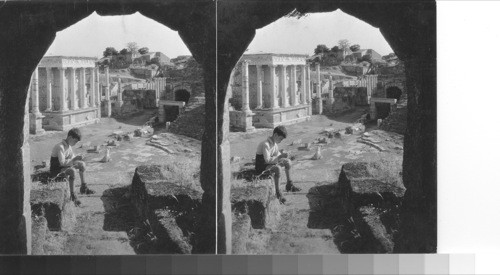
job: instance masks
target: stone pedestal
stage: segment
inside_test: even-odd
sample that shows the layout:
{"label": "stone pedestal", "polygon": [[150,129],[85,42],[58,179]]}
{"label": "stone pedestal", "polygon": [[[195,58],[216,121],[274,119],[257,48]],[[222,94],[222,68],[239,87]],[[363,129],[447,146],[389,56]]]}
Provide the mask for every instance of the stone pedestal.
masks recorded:
{"label": "stone pedestal", "polygon": [[34,134],[36,135],[44,133],[45,131],[42,127],[42,121],[44,117],[43,115],[39,114],[30,113],[29,115],[30,127],[30,134]]}
{"label": "stone pedestal", "polygon": [[246,132],[254,131],[256,129],[253,125],[253,119],[254,113],[250,112],[240,111],[230,111],[229,113],[231,122],[231,126],[235,128],[237,130],[245,131]]}
{"label": "stone pedestal", "polygon": [[106,100],[103,100],[105,108],[104,111],[104,116],[107,117],[111,117],[112,113],[112,107],[111,100],[104,99]]}

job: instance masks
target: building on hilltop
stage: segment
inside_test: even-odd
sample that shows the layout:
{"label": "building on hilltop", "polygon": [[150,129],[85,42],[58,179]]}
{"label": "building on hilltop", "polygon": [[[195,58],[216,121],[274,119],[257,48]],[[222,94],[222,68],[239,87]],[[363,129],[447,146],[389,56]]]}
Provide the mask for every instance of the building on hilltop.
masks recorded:
{"label": "building on hilltop", "polygon": [[160,66],[167,65],[172,65],[170,58],[161,52],[149,52],[133,59],[133,63],[137,65],[142,65],[142,66],[146,65],[155,59],[157,59]]}
{"label": "building on hilltop", "polygon": [[382,56],[374,50],[372,49],[361,49],[357,51],[352,53],[352,55],[354,58],[359,60],[360,59],[364,56],[367,55],[373,60],[382,60]]}

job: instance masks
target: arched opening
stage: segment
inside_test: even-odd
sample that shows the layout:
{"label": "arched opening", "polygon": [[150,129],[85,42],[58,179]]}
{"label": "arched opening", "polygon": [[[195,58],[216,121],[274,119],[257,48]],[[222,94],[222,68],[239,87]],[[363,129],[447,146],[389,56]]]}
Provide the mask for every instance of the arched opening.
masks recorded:
{"label": "arched opening", "polygon": [[185,89],[180,89],[175,91],[175,101],[183,101],[187,105],[189,101],[191,95],[190,92]]}
{"label": "arched opening", "polygon": [[[289,195],[285,187],[274,189],[273,179],[249,180],[267,186],[274,195],[283,192],[286,204],[278,208],[262,206],[267,212],[279,211],[288,218],[277,222],[279,230],[274,230],[272,238],[253,220],[249,235],[255,234],[263,238],[286,239],[290,231],[297,231],[294,235],[297,245],[290,250],[281,247],[280,253],[316,253],[328,251],[327,253],[368,253],[371,248],[363,247],[343,247],[341,240],[324,229],[339,226],[332,221],[344,220],[349,216],[358,217],[359,206],[354,207],[353,212],[343,211],[338,207],[336,211],[331,211],[331,205],[340,202],[330,198],[323,201],[319,196],[336,193],[337,198],[343,197],[343,177],[338,173],[329,173],[332,169],[340,171],[352,163],[382,163],[382,157],[394,164],[389,172],[402,186],[402,152],[381,155],[363,136],[365,126],[360,122],[370,110],[369,99],[376,92],[378,83],[377,75],[371,73],[372,66],[388,65],[382,58],[393,51],[381,34],[379,30],[356,18],[338,10],[330,13],[312,14],[300,18],[284,17],[257,31],[255,36],[233,70],[229,86],[231,96],[230,124],[239,130],[252,131],[248,124],[255,127],[269,128],[268,131],[249,134],[243,133],[233,133],[230,145],[232,159],[251,159],[259,155],[263,144],[273,133],[273,127],[284,125],[288,133],[287,139],[277,146],[286,150],[299,161],[291,160],[293,171],[289,180],[283,173],[280,181],[292,180],[294,185],[302,189],[299,194]],[[256,165],[235,163],[230,167],[234,177],[231,183],[234,193],[254,194],[256,189],[240,183]],[[378,118],[386,118],[391,110],[390,103],[373,104]],[[331,240],[311,247],[309,241],[310,234]],[[270,241],[260,248],[269,253],[277,250],[278,242]],[[382,130],[366,134],[384,143]],[[242,204],[246,197],[233,198],[233,204]],[[338,148],[339,139],[343,140],[343,153]],[[236,253],[253,253],[253,251],[232,251]],[[316,150],[324,152],[318,157],[314,154]],[[301,211],[314,215],[296,215]],[[375,188],[375,184],[367,184],[366,188]],[[366,144],[360,148],[358,139]],[[361,222],[355,218],[357,229]],[[254,214],[249,210],[247,214],[252,218]],[[346,224],[340,227],[354,229]],[[234,212],[241,211],[237,207],[233,207]],[[296,43],[298,36],[303,43]]]}
{"label": "arched opening", "polygon": [[[88,22],[89,18],[101,17],[93,13],[89,17],[74,19],[76,24],[70,28],[79,28],[80,33],[65,42],[65,48],[76,52],[61,52],[49,46],[51,41],[44,41],[33,48],[37,50],[49,48],[49,53],[53,58],[47,61],[47,68],[35,68],[35,80],[42,80],[41,84],[32,80],[32,86],[28,96],[38,93],[32,102],[43,100],[42,105],[31,104],[25,111],[39,109],[42,119],[50,115],[58,116],[66,115],[59,122],[64,123],[59,132],[39,136],[28,141],[25,135],[25,146],[21,160],[16,160],[16,165],[22,164],[18,171],[30,171],[30,164],[35,164],[37,172],[49,172],[50,166],[48,160],[52,149],[61,139],[65,139],[69,128],[78,127],[83,134],[83,140],[72,149],[77,154],[85,153],[87,163],[102,163],[104,167],[97,168],[87,164],[87,187],[93,189],[96,193],[94,197],[79,196],[82,203],[90,206],[78,214],[92,216],[92,222],[85,222],[74,227],[86,228],[85,232],[92,231],[103,236],[112,243],[108,249],[96,244],[97,240],[76,233],[74,237],[78,239],[79,246],[62,247],[49,251],[34,251],[35,254],[58,254],[79,253],[84,249],[92,249],[91,254],[107,253],[114,254],[167,253],[213,253],[215,241],[214,226],[206,222],[215,212],[210,212],[216,205],[207,205],[201,201],[203,190],[200,185],[200,158],[170,158],[172,150],[189,152],[200,155],[201,147],[201,140],[181,138],[173,133],[148,145],[138,141],[152,135],[154,130],[149,127],[154,121],[149,117],[141,115],[121,120],[109,116],[119,107],[123,109],[128,103],[139,109],[156,107],[157,92],[163,90],[151,85],[155,77],[140,82],[128,81],[138,79],[137,75],[130,74],[131,67],[138,69],[140,64],[132,66],[133,62],[125,51],[111,54],[107,60],[99,60],[99,69],[95,63],[99,59],[94,57],[89,58],[80,56],[85,54],[76,51],[94,48],[97,43],[88,37],[99,38],[100,29],[107,27],[103,22]],[[159,224],[163,214],[155,214],[151,217],[151,209],[144,211],[139,210],[146,202],[130,205],[134,199],[123,201],[127,206],[119,210],[113,208],[123,195],[145,197],[133,191],[125,195],[127,190],[131,190],[132,178],[135,169],[146,166],[152,169],[155,163],[160,165],[160,169],[166,169],[180,176],[174,181],[187,186],[193,191],[188,199],[190,204],[186,209],[171,201],[160,207],[166,211],[170,207],[176,207],[176,211],[188,210],[187,214],[176,215],[178,227],[166,228]],[[127,26],[127,16],[117,16],[112,18],[106,16],[104,21],[118,21],[117,27],[106,30],[110,37],[118,40],[117,45],[121,44],[119,32],[125,28],[130,36],[138,26],[132,27]],[[160,230],[178,230],[187,236],[182,242],[171,244],[165,235],[161,235]],[[47,191],[47,181],[41,182],[33,180],[32,200],[38,191],[57,192],[68,188],[63,185]],[[148,30],[154,41],[159,40],[156,36],[168,36],[160,30],[160,34],[155,34],[155,26],[136,19],[131,20]],[[29,209],[31,180],[24,178],[24,199],[24,210]],[[1,253],[26,253],[26,247],[15,250],[1,238],[0,243]],[[137,241],[145,236],[138,232],[152,231],[151,239],[139,247]],[[104,163],[109,162],[109,153],[113,162],[127,161],[130,166],[109,166]],[[184,57],[190,53],[176,32],[169,29],[183,46],[185,51],[180,54]],[[1,201],[8,203],[2,205],[0,219],[4,222],[4,206],[9,206],[10,202],[2,197]],[[93,25],[91,34],[82,32],[81,25]],[[167,140],[181,146],[178,148],[167,148],[164,142]],[[66,30],[62,30],[52,46],[62,42],[58,38],[64,38]],[[83,182],[83,178],[75,181],[75,196]],[[44,244],[44,240],[36,239],[37,235],[34,231],[33,242]],[[74,203],[64,196],[60,203],[67,204]],[[28,60],[36,64],[44,53],[35,54],[38,60]],[[75,38],[80,36],[89,43],[83,44]],[[27,224],[25,234],[31,234],[28,221],[23,221]],[[100,102],[105,102],[106,108],[101,114]],[[2,228],[2,232],[7,232],[6,236],[12,236],[13,232]],[[51,110],[50,104],[56,100],[50,100],[50,96],[58,101]],[[0,77],[5,78],[4,68],[0,67]],[[46,36],[50,38],[55,33],[45,30]],[[147,192],[162,193],[157,189],[148,189]],[[101,57],[104,47],[98,50],[97,56]],[[12,242],[24,244],[16,237]],[[16,115],[29,115],[23,110]],[[152,21],[137,13],[133,15]],[[172,39],[168,38],[170,45],[174,49]],[[116,45],[104,44],[106,49]],[[140,234],[129,235],[126,234],[133,231]],[[46,218],[53,224],[52,216]],[[146,220],[156,224],[151,227]],[[79,218],[68,222],[80,222]],[[5,29],[0,29],[3,38]],[[29,218],[32,213],[23,213]],[[44,213],[51,216],[54,211]],[[88,6],[85,11],[93,11]],[[154,22],[165,29],[164,25]],[[60,218],[64,215],[56,212]],[[130,237],[129,242],[122,241]],[[143,36],[139,39],[149,40]],[[7,107],[2,103],[2,109]],[[60,24],[65,27],[68,23]],[[158,239],[158,243],[151,240]],[[2,99],[4,90],[2,86]],[[187,144],[188,140],[193,146]],[[110,41],[99,41],[105,43]],[[58,66],[62,68],[53,69]]]}
{"label": "arched opening", "polygon": [[[435,80],[436,73],[434,61],[430,70],[424,70],[418,62],[423,62],[430,56],[435,57],[435,3],[429,3],[421,6],[415,5],[411,7],[406,5],[382,6],[378,3],[369,4],[365,7],[361,8],[355,4],[347,4],[325,3],[315,5],[310,3],[298,4],[292,4],[286,8],[279,4],[257,5],[241,10],[230,4],[223,5],[227,14],[218,26],[219,32],[219,44],[224,50],[224,57],[218,57],[232,65],[237,64],[237,60],[245,51],[256,33],[247,29],[248,24],[256,25],[255,29],[265,26],[286,14],[291,15],[303,15],[309,12],[327,12],[340,8],[350,14],[364,20],[375,26],[379,26],[382,32],[394,48],[403,61],[413,61],[406,64],[409,71],[425,73],[425,77],[414,78],[414,82],[408,84],[409,92],[415,93],[414,98],[407,103],[413,114],[408,115],[409,124],[414,123],[406,133],[405,140],[403,173],[405,177],[405,185],[408,189],[404,199],[402,219],[401,237],[398,241],[398,251],[436,251],[436,240],[437,236],[436,223],[436,169],[435,165],[436,153],[435,147],[436,143],[435,100],[436,84]],[[223,72],[223,78],[219,78],[219,84],[224,85],[218,91],[219,95],[226,93],[224,84],[228,83],[231,68],[220,66],[217,72]],[[254,21],[263,6],[271,10],[278,7],[284,12],[275,12],[266,19]],[[226,179],[218,186],[225,192],[229,191],[230,180]],[[424,20],[418,12],[409,12],[413,10],[427,10],[429,16]],[[412,165],[429,168],[429,173],[420,174],[422,170],[415,170]],[[242,33],[240,43],[231,39],[235,32]],[[227,145],[224,129],[218,132],[223,137],[220,146]],[[418,131],[427,131],[433,134],[423,137]],[[418,118],[415,114],[425,115],[426,119]],[[222,148],[220,152],[226,152],[228,146]],[[231,227],[224,227],[227,235]],[[227,166],[219,171],[222,175]],[[219,122],[219,128],[224,126],[223,122]],[[249,17],[241,17],[243,12]],[[234,53],[233,57],[225,52]],[[400,22],[397,26],[393,21]],[[243,18],[253,18],[247,21]],[[416,28],[410,27],[414,23]],[[410,139],[413,143],[406,143]],[[419,51],[425,46],[425,50]],[[226,205],[230,205],[226,199]],[[234,17],[239,19],[230,20]]]}
{"label": "arched opening", "polygon": [[399,102],[400,99],[402,95],[402,92],[400,88],[393,86],[386,88],[386,96],[387,98],[391,98],[395,99]]}

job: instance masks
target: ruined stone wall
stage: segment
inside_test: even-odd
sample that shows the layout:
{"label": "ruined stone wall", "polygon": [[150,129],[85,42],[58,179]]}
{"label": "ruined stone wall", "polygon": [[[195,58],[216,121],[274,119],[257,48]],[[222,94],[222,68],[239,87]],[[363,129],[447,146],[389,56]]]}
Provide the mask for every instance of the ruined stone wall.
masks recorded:
{"label": "ruined stone wall", "polygon": [[358,87],[335,87],[333,94],[334,96],[334,101],[329,111],[334,114],[343,112],[355,108],[358,91]]}

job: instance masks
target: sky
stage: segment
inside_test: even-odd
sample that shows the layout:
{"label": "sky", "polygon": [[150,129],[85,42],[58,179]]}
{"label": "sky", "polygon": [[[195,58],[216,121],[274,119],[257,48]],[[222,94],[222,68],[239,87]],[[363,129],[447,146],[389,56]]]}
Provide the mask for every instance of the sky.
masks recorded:
{"label": "sky", "polygon": [[101,57],[106,47],[113,47],[118,51],[126,47],[127,42],[136,42],[139,47],[148,47],[150,51],[160,51],[172,58],[181,55],[191,55],[188,49],[181,39],[178,33],[161,24],[138,13],[125,16],[100,16],[94,12],[93,14],[62,31],[58,32],[56,38],[51,46],[45,55],[63,55],[76,56]]}
{"label": "sky", "polygon": [[[148,47],[150,51],[160,51],[172,58],[182,55],[187,55],[191,54],[176,32],[161,24],[138,13],[125,16],[100,16],[95,13],[58,33],[55,40],[45,55],[59,55],[78,56],[101,57],[106,47],[113,47],[119,51],[124,48],[128,42],[135,42],[141,47]],[[334,12],[309,14],[301,18],[282,18],[263,28],[258,30],[254,39],[249,46],[247,53],[257,53],[261,52],[306,54],[311,55],[318,44],[325,44],[330,48],[338,44],[340,39],[347,39],[353,44],[358,44],[363,48],[371,48],[383,55],[393,52],[381,34],[379,30],[360,20],[339,10]]]}
{"label": "sky", "polygon": [[386,55],[393,52],[393,51],[378,29],[362,21],[339,10],[334,12],[324,13],[313,13],[301,18],[289,17],[282,18],[263,28],[258,30],[254,39],[248,47],[247,53],[271,52],[274,53],[286,53],[307,54],[312,55],[317,45],[324,44],[330,48],[338,44],[338,40],[345,39],[349,40],[351,44],[359,44],[362,49],[372,49],[382,55]]}

